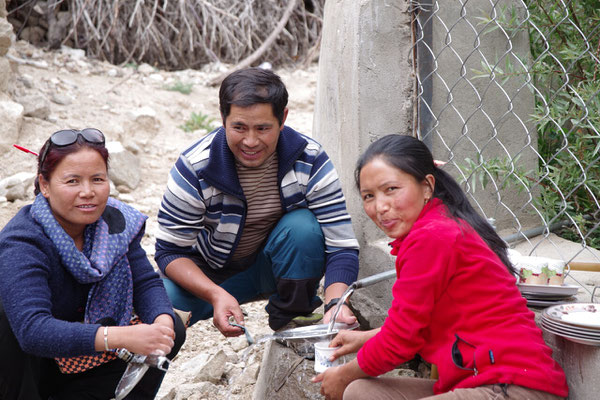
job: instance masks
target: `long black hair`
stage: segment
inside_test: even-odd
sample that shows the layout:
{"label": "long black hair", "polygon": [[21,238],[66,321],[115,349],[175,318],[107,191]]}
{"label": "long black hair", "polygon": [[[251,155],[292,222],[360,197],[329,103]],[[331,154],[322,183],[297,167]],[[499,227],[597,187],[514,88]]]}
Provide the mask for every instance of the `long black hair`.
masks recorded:
{"label": "long black hair", "polygon": [[418,182],[422,182],[429,173],[435,177],[435,185],[433,197],[438,198],[445,204],[453,218],[463,220],[469,224],[498,256],[512,275],[515,271],[508,258],[507,251],[507,245],[498,235],[492,226],[480,215],[474,210],[464,192],[453,177],[435,165],[432,154],[423,142],[410,136],[393,134],[381,138],[371,144],[358,160],[355,171],[355,179],[357,187],[360,191],[360,172],[367,163],[376,158],[382,158],[390,165],[414,177]]}

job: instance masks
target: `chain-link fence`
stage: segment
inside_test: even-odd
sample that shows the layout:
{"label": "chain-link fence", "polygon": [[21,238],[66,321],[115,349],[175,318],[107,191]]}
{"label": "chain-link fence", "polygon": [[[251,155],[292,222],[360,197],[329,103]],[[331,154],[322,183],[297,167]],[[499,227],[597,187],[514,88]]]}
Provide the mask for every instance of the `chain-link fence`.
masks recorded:
{"label": "chain-link fence", "polygon": [[474,205],[488,218],[493,218],[502,237],[511,244],[527,241],[529,254],[539,254],[541,247],[551,244],[559,252],[557,236],[575,242],[576,250],[562,255],[566,262],[582,255],[600,261],[593,249],[600,249],[600,1],[506,0],[424,0],[412,2],[414,17],[413,29],[416,84],[415,131],[431,148],[435,157],[448,162],[445,168],[462,182]]}

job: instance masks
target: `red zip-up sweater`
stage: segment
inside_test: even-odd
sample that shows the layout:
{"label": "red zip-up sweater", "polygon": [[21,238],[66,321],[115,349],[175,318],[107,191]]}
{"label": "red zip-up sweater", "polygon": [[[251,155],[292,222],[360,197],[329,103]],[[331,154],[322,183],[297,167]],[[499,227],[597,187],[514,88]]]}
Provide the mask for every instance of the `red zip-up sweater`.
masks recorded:
{"label": "red zip-up sweater", "polygon": [[[551,356],[552,351],[544,342],[541,330],[536,326],[533,313],[528,308],[516,285],[516,281],[497,256],[474,230],[465,222],[460,223],[448,216],[447,209],[439,199],[434,199],[424,208],[408,235],[392,242],[392,254],[396,256],[397,279],[393,287],[393,302],[380,332],[364,344],[357,357],[360,368],[371,376],[380,375],[411,359],[418,353],[427,361],[438,366],[439,378],[434,386],[435,395],[459,388],[467,388],[499,383],[514,384],[566,397],[568,389],[564,372]],[[458,368],[452,360],[452,347],[457,340],[456,335],[462,339],[458,344],[465,368],[476,368],[477,372]]]}

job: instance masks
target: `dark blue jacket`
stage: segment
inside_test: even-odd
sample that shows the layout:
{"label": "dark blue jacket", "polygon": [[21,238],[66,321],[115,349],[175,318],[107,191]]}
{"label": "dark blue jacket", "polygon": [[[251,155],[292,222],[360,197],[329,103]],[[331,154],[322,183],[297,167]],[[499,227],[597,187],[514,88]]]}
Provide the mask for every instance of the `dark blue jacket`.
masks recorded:
{"label": "dark blue jacket", "polygon": [[[46,236],[41,226],[30,215],[30,205],[23,207],[8,223],[0,233],[0,299],[11,327],[23,350],[27,353],[42,357],[66,357],[96,353],[94,346],[96,332],[100,324],[82,324],[86,300],[91,284],[84,285],[77,282],[67,270],[62,266],[60,257],[50,238]],[[133,303],[135,311],[145,323],[151,323],[160,314],[173,315],[172,307],[158,274],[154,270],[140,244],[145,229],[141,229],[136,238],[131,242],[127,256],[129,260],[133,279]]]}

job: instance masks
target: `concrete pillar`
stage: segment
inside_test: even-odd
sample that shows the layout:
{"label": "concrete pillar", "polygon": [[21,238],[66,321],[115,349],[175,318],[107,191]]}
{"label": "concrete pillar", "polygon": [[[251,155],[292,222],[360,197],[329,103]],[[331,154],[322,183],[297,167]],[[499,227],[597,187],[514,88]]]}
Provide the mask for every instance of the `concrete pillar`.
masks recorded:
{"label": "concrete pillar", "polygon": [[[313,136],[323,145],[332,159],[340,176],[355,231],[361,243],[361,259],[369,258],[369,263],[361,262],[361,277],[393,268],[393,262],[380,245],[382,234],[363,212],[360,198],[354,184],[354,170],[356,161],[370,143],[377,138],[392,133],[410,134],[412,121],[412,93],[414,82],[414,75],[411,62],[412,41],[411,37],[409,3],[405,0],[330,0],[325,3]],[[391,283],[381,283],[375,288],[360,289],[353,297],[377,299],[373,306],[380,302],[383,308],[374,314],[383,315],[391,301],[390,293]]]}

